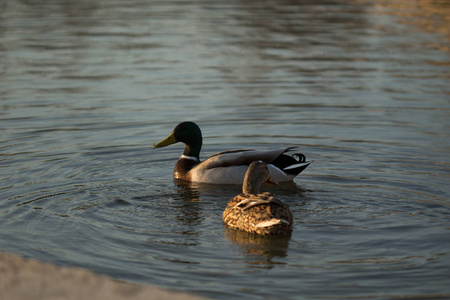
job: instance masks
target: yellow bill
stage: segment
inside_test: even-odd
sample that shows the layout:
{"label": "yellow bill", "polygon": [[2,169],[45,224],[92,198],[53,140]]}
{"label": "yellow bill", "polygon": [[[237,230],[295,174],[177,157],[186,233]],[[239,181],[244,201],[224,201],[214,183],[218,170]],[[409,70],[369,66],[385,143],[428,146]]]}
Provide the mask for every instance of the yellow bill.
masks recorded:
{"label": "yellow bill", "polygon": [[173,131],[169,136],[160,142],[154,145],[153,148],[158,148],[167,146],[178,142],[177,141],[175,138],[174,133]]}

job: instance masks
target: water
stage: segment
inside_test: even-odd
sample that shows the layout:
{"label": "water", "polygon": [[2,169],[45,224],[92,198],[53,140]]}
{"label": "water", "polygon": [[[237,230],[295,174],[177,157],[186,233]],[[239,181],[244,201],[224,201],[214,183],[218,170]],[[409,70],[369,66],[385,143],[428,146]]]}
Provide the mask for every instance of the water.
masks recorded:
{"label": "water", "polygon": [[[448,282],[450,241],[449,237],[450,109],[448,16],[450,7],[445,1],[250,1],[5,1],[0,3],[0,168],[0,249],[62,265],[81,266],[122,280],[158,285],[221,299],[236,297],[276,299],[450,298]],[[295,146],[313,162],[292,184],[264,188],[277,194],[293,211],[295,223],[291,237],[265,238],[227,231],[220,217],[229,199],[240,191],[240,186],[178,185],[172,180],[172,168],[182,151],[182,145],[153,150],[150,146],[167,136],[178,122],[189,119],[197,122],[204,132],[203,158],[226,149]]]}

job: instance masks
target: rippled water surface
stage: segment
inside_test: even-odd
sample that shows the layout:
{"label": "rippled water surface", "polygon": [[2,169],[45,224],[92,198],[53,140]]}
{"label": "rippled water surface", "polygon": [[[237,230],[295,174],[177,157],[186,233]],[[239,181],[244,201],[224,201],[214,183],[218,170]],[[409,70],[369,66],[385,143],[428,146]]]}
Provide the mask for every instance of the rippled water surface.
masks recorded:
{"label": "rippled water surface", "polygon": [[[62,265],[81,266],[123,280],[153,284],[222,299],[233,297],[303,299],[369,298],[374,299],[419,297],[424,299],[450,297],[449,280],[450,85],[449,24],[450,6],[447,1],[362,1],[343,0],[309,1],[19,1],[5,0],[0,3],[0,249]],[[222,225],[221,214],[229,199],[240,192],[240,186],[182,185],[172,180],[172,168],[182,151],[182,144],[154,150],[150,146],[167,136],[178,122],[189,119],[199,123],[204,135],[203,158],[226,149],[295,146],[313,162],[292,184],[263,188],[277,194],[293,211],[295,223],[291,237],[265,238],[229,231]]]}

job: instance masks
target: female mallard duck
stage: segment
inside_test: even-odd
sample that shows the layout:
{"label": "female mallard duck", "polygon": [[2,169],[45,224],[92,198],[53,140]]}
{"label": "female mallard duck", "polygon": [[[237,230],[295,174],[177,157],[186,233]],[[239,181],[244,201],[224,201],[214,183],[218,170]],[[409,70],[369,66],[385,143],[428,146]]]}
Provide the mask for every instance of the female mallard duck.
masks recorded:
{"label": "female mallard duck", "polygon": [[[187,181],[222,184],[242,184],[247,169],[250,163],[256,160],[261,160],[267,163],[272,178],[279,182],[290,181],[307,167],[311,163],[305,161],[305,155],[296,153],[291,156],[284,154],[284,153],[296,147],[281,148],[272,150],[252,150],[248,149],[240,150],[231,150],[218,153],[201,162],[199,156],[202,145],[202,136],[201,131],[197,124],[190,122],[182,122],[176,126],[172,133],[167,138],[152,147],[157,148],[164,147],[179,142],[183,142],[186,146],[183,154],[176,163],[173,174],[174,178]],[[297,155],[298,159],[292,157]]]}
{"label": "female mallard duck", "polygon": [[271,179],[267,164],[261,161],[254,161],[249,167],[244,178],[243,189],[243,194],[236,196],[230,200],[223,214],[223,222],[232,228],[263,235],[284,234],[291,232],[293,224],[293,217],[289,207],[273,195],[267,192],[259,194],[259,190],[262,183],[278,184]]}

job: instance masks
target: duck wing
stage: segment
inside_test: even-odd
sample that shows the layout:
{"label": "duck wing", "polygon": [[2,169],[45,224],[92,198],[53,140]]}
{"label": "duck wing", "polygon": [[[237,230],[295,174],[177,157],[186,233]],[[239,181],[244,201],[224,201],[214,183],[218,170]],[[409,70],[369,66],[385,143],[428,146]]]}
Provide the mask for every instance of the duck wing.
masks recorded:
{"label": "duck wing", "polygon": [[207,159],[201,163],[202,168],[208,169],[224,167],[239,166],[248,165],[252,162],[258,160],[264,161],[269,164],[275,160],[286,151],[290,150],[296,147],[289,147],[285,148],[281,148],[269,150],[256,150],[252,149],[230,150],[217,153]]}
{"label": "duck wing", "polygon": [[243,210],[243,211],[255,206],[266,204],[279,205],[277,206],[285,207],[285,203],[284,205],[278,198],[272,196],[268,197],[265,197],[251,196],[242,200],[236,204],[233,208],[239,208]]}

